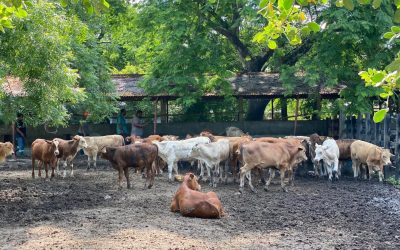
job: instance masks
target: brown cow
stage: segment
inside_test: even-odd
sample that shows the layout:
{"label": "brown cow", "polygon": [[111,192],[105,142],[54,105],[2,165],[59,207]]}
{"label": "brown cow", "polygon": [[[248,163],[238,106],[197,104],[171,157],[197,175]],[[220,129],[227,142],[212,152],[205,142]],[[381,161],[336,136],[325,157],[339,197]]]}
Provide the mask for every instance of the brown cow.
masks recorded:
{"label": "brown cow", "polygon": [[145,167],[147,174],[145,185],[149,181],[148,189],[152,187],[154,182],[154,166],[156,158],[158,155],[158,150],[157,146],[149,143],[140,143],[138,144],[133,144],[124,146],[116,147],[106,147],[101,150],[101,157],[110,161],[113,167],[119,172],[119,177],[118,182],[120,189],[121,187],[122,176],[124,172],[126,178],[127,184],[127,188],[131,188],[129,177],[129,167],[135,167],[140,173]]}
{"label": "brown cow", "polygon": [[7,142],[3,143],[0,142],[0,163],[6,162],[5,161],[7,156],[15,154],[14,153],[14,147],[12,143],[11,142]]}
{"label": "brown cow", "polygon": [[[382,182],[383,178],[383,169],[385,165],[391,164],[390,157],[393,156],[388,149],[385,149],[364,141],[357,140],[351,144],[351,155],[353,167],[354,177],[357,178],[360,171],[361,164],[366,164],[368,168],[369,175],[369,179],[371,178],[373,171],[377,171],[379,174],[379,181]],[[364,177],[366,180],[366,173]]]}
{"label": "brown cow", "polygon": [[65,179],[66,175],[66,170],[67,166],[71,166],[71,171],[70,175],[72,178],[73,174],[73,164],[72,162],[76,155],[79,150],[86,148],[88,146],[84,137],[77,135],[75,135],[72,140],[64,140],[59,138],[55,138],[59,143],[58,147],[59,151],[59,153],[57,156],[58,160],[57,163],[57,172],[59,169],[59,163],[61,160],[64,161],[63,168],[64,166],[63,176]]}
{"label": "brown cow", "polygon": [[171,204],[170,208],[171,212],[180,212],[184,216],[190,217],[209,218],[221,218],[224,214],[223,208],[221,203],[216,193],[212,192],[205,193],[199,192],[202,187],[198,184],[197,177],[191,173],[187,173],[184,178],[183,182],[180,186],[173,198]]}
{"label": "brown cow", "polygon": [[[246,175],[249,180],[249,185],[252,191],[256,192],[251,182],[251,175],[249,175],[250,171],[256,167],[265,168],[276,168],[280,170],[281,180],[281,187],[286,192],[287,190],[284,183],[285,173],[287,171],[300,162],[307,159],[304,146],[298,143],[293,144],[286,142],[281,142],[273,143],[253,141],[242,145],[240,153],[244,164],[240,171],[240,187],[239,192],[242,193],[244,186],[244,178]],[[272,178],[271,174],[264,188],[267,191]]]}
{"label": "brown cow", "polygon": [[57,160],[57,158],[56,158],[59,153],[58,144],[59,146],[59,141],[55,140],[51,140],[37,139],[32,143],[31,151],[32,149],[32,178],[35,178],[35,171],[34,173],[35,165],[35,160],[37,160],[40,162],[38,163],[39,171],[38,176],[41,177],[41,167],[44,163],[45,166],[46,178],[48,178],[48,167],[49,163],[52,168],[51,178],[55,177],[54,176],[54,171]]}
{"label": "brown cow", "polygon": [[341,171],[343,163],[343,161],[350,160],[351,160],[351,144],[355,141],[357,140],[353,139],[337,139],[336,142],[339,148],[339,166],[338,173],[340,177],[341,175]]}

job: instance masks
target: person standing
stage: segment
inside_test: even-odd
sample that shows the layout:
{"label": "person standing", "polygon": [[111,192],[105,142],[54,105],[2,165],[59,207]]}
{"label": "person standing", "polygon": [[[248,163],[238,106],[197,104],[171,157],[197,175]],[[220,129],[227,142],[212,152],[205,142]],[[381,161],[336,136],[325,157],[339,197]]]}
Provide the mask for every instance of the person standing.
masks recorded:
{"label": "person standing", "polygon": [[17,151],[16,155],[23,156],[25,156],[24,152],[26,137],[26,127],[24,123],[24,117],[22,113],[17,113],[17,120],[15,124],[15,135],[17,143]]}
{"label": "person standing", "polygon": [[143,117],[143,112],[140,110],[139,109],[133,117],[132,122],[131,136],[139,137],[143,137],[144,126]]}
{"label": "person standing", "polygon": [[121,135],[125,138],[127,135],[128,137],[128,130],[126,120],[126,110],[121,108],[120,113],[117,118],[117,123],[116,130],[117,134]]}
{"label": "person standing", "polygon": [[89,115],[89,112],[84,112],[83,115],[82,119],[79,122],[79,124],[78,135],[83,136],[89,136],[90,132],[89,131],[89,127],[87,119]]}

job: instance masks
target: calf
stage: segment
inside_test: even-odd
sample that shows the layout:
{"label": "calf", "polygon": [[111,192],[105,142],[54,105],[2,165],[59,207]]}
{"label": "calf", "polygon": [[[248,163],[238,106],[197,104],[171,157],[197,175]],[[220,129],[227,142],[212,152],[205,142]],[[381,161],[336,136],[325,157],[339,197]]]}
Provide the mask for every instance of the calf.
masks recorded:
{"label": "calf", "polygon": [[[322,145],[316,144],[315,155],[314,162],[318,162],[322,160],[327,169],[328,175],[329,180],[332,181],[332,174],[338,181],[339,177],[338,175],[339,155],[339,148],[335,140],[331,139],[328,139],[324,141]],[[317,164],[319,163],[314,163]]]}
{"label": "calf", "polygon": [[[320,144],[320,145],[327,139],[329,139],[327,137],[319,136],[319,135],[315,133],[311,135],[310,136],[309,145],[309,149],[310,159],[314,159],[315,157],[316,144]],[[325,168],[324,165],[320,164],[320,162],[317,162],[313,161],[314,168],[314,172],[317,177],[324,176],[326,176],[327,173]]]}
{"label": "calf", "polygon": [[[307,159],[304,146],[300,144],[293,144],[285,142],[270,143],[264,142],[253,141],[242,145],[240,153],[244,164],[240,171],[240,185],[239,192],[242,193],[244,186],[244,178],[246,175],[249,180],[249,185],[252,191],[256,192],[251,182],[251,176],[250,171],[256,167],[263,168],[276,168],[280,170],[281,180],[281,186],[284,191],[287,192],[284,182],[285,172],[300,162]],[[272,178],[272,174],[263,188],[267,191]]]}
{"label": "calf", "polygon": [[209,218],[221,218],[224,214],[223,208],[221,203],[217,195],[213,192],[203,193],[199,192],[202,187],[198,184],[197,177],[191,173],[187,173],[184,178],[183,182],[178,189],[172,200],[170,208],[171,212],[180,212],[184,216],[190,217]]}
{"label": "calf", "polygon": [[61,160],[64,161],[63,168],[64,169],[63,174],[64,179],[66,176],[66,170],[67,166],[70,166],[71,168],[70,176],[72,177],[73,175],[73,164],[72,162],[76,155],[79,150],[87,148],[87,144],[85,139],[81,136],[77,135],[75,135],[72,140],[64,140],[59,138],[55,138],[59,143],[58,147],[59,151],[59,153],[57,156],[58,159],[57,164],[57,170],[59,170],[59,164]]}
{"label": "calf", "polygon": [[215,175],[220,171],[220,177],[222,179],[222,172],[219,168],[220,162],[229,160],[229,140],[225,139],[222,139],[217,141],[206,144],[200,144],[193,147],[189,155],[189,156],[198,160],[205,163],[206,167],[213,172],[210,179],[210,185],[216,187]]}
{"label": "calf", "polygon": [[83,149],[84,153],[84,154],[88,156],[88,165],[87,170],[89,170],[91,165],[91,161],[93,161],[93,165],[95,170],[96,168],[97,156],[100,152],[101,149],[107,146],[110,147],[116,147],[124,145],[124,140],[123,136],[119,135],[108,135],[106,136],[98,136],[84,137],[85,140],[87,144],[87,147]]}
{"label": "calf", "polygon": [[155,145],[147,143],[140,143],[117,147],[104,147],[101,151],[101,157],[110,161],[113,167],[119,172],[119,176],[118,183],[121,189],[121,183],[123,176],[123,172],[125,175],[128,189],[131,188],[129,177],[129,167],[134,167],[140,172],[146,168],[147,176],[145,184],[149,181],[148,189],[152,187],[154,183],[154,163],[158,154],[158,149]]}
{"label": "calf", "polygon": [[379,173],[379,181],[382,182],[383,178],[383,169],[385,165],[391,164],[390,157],[393,156],[388,149],[384,149],[375,145],[361,140],[357,140],[352,143],[350,147],[351,151],[352,165],[355,179],[357,177],[360,171],[361,164],[366,164],[368,168],[369,176],[369,180],[374,170]]}
{"label": "calf", "polygon": [[59,142],[60,141],[54,140],[50,141],[48,140],[40,139],[36,139],[32,144],[31,151],[32,149],[32,178],[35,178],[35,160],[39,161],[38,167],[39,165],[39,171],[38,176],[41,177],[41,167],[44,163],[45,166],[46,178],[48,178],[48,165],[50,164],[52,168],[51,178],[55,177],[54,176],[54,171],[57,159],[57,155],[59,154],[59,148],[58,150]]}
{"label": "calf", "polygon": [[6,159],[7,156],[15,154],[14,153],[14,147],[12,143],[8,142],[2,143],[0,141],[0,163],[4,163]]}

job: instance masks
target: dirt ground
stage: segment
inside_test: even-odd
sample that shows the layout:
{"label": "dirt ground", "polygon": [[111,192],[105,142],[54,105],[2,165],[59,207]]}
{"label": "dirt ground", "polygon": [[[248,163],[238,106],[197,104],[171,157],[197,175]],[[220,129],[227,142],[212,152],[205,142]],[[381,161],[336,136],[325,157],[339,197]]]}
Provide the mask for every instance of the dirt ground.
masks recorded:
{"label": "dirt ground", "polygon": [[355,181],[349,178],[345,178],[336,183],[330,184],[325,180],[319,180],[312,178],[297,178],[295,186],[289,188],[289,193],[283,193],[280,188],[278,179],[273,183],[269,192],[264,192],[261,186],[257,187],[259,193],[253,194],[246,185],[244,194],[238,195],[238,184],[221,185],[215,189],[202,182],[203,191],[216,191],[229,215],[219,220],[209,220],[183,217],[169,211],[170,200],[180,183],[168,183],[166,174],[156,178],[155,185],[152,189],[143,190],[144,180],[138,175],[130,174],[134,188],[130,190],[117,188],[117,173],[104,161],[99,165],[108,169],[86,172],[85,167],[86,163],[81,156],[76,163],[75,177],[57,178],[51,181],[37,178],[31,179],[30,163],[28,159],[9,162],[0,168],[0,248],[7,249],[216,249],[400,249],[400,191],[391,186],[373,181]]}

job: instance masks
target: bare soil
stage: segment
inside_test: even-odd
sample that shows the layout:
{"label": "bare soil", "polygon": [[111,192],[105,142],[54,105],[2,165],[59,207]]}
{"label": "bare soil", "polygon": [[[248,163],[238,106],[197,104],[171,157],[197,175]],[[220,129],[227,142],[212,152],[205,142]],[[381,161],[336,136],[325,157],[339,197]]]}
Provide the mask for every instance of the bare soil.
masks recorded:
{"label": "bare soil", "polygon": [[80,157],[76,160],[77,169],[74,177],[63,178],[58,177],[51,181],[38,178],[32,180],[29,159],[23,159],[16,162],[9,162],[0,167],[0,248],[5,249],[212,249],[386,249],[400,249],[400,191],[387,184],[382,184],[377,181],[355,181],[349,178],[331,184],[326,180],[319,180],[312,178],[297,178],[295,186],[288,188],[289,193],[281,192],[278,178],[272,185],[269,192],[264,192],[261,186],[257,187],[259,193],[253,194],[246,185],[244,194],[238,195],[238,184],[221,185],[216,188],[210,188],[207,183],[202,183],[203,191],[215,191],[219,196],[228,215],[220,220],[209,220],[183,217],[169,211],[170,203],[179,183],[168,183],[166,174],[156,178],[153,189],[143,189],[144,179],[130,171],[134,189],[117,189],[117,172],[112,169],[107,162],[102,161],[99,165],[102,170],[86,172],[84,158]]}

